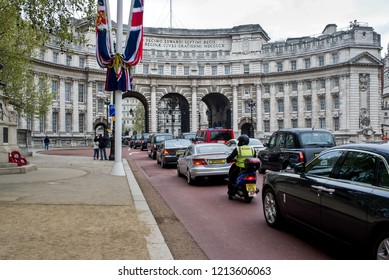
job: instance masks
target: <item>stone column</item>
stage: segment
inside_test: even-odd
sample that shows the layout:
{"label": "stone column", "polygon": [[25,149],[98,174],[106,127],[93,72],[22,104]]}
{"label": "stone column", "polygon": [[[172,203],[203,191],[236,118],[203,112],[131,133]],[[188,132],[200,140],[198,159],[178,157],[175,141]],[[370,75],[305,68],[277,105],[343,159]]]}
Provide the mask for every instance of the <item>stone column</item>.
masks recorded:
{"label": "stone column", "polygon": [[191,127],[191,131],[197,131],[198,127],[198,118],[197,113],[198,115],[197,100],[197,85],[192,85],[192,94],[191,117],[191,121],[192,125]]}
{"label": "stone column", "polygon": [[72,122],[72,132],[76,134],[80,133],[79,132],[79,111],[78,92],[78,85],[79,83],[75,80],[73,80],[73,103]]}
{"label": "stone column", "polygon": [[313,80],[312,83],[311,96],[312,110],[311,108],[312,115],[311,113],[312,119],[312,126],[316,128],[317,128],[320,126],[319,121],[319,107],[318,109],[319,102],[317,94],[318,90],[317,86],[318,84],[318,80]]}
{"label": "stone column", "polygon": [[237,135],[239,134],[238,125],[238,94],[237,90],[238,86],[235,82],[233,85],[232,83],[233,93],[233,111],[232,109],[233,115],[233,130],[235,135]]}
{"label": "stone column", "polygon": [[151,125],[151,132],[157,132],[157,115],[156,96],[156,91],[157,85],[155,84],[151,84],[151,96],[150,107],[150,111],[151,119],[150,117]]}
{"label": "stone column", "polygon": [[291,101],[290,96],[291,88],[290,83],[285,83],[284,86],[284,117],[285,115],[284,122],[284,127],[287,128],[292,127],[291,120],[290,115],[291,117]]}
{"label": "stone column", "polygon": [[278,130],[277,115],[278,109],[276,97],[276,86],[275,84],[271,84],[270,87],[270,118],[269,116],[270,122],[270,131],[271,133],[277,130]]}
{"label": "stone column", "polygon": [[86,126],[86,132],[89,133],[93,133],[94,135],[93,120],[93,86],[94,82],[92,81],[88,81],[87,86],[87,103]]}
{"label": "stone column", "polygon": [[256,133],[255,137],[263,138],[262,117],[262,93],[261,88],[262,90],[262,85],[260,82],[256,82],[254,85],[256,86]]}
{"label": "stone column", "polygon": [[66,112],[65,111],[65,83],[64,78],[60,78],[59,89],[59,107],[58,126],[58,133],[65,133],[66,130],[65,125]]}

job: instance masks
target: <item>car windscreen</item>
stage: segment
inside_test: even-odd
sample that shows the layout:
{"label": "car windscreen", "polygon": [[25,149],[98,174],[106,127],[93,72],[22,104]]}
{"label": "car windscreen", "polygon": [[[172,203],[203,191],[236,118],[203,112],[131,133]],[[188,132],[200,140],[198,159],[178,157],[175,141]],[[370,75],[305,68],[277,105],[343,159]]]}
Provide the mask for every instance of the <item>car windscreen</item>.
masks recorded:
{"label": "car windscreen", "polygon": [[333,138],[331,134],[327,132],[317,131],[308,131],[310,132],[305,132],[300,134],[300,139],[302,147],[307,146],[326,146],[330,147],[335,146],[335,143]]}
{"label": "car windscreen", "polygon": [[249,141],[249,145],[262,145],[262,142],[258,139],[250,138]]}

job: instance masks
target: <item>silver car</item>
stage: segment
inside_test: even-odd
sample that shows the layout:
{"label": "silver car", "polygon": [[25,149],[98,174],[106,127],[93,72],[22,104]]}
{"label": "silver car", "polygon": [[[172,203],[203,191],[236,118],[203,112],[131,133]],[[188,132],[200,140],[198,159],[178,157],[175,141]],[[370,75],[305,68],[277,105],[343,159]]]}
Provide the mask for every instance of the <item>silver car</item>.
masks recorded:
{"label": "silver car", "polygon": [[230,168],[230,164],[225,161],[230,152],[228,147],[224,144],[218,143],[202,143],[200,144],[192,144],[186,149],[183,155],[178,158],[177,169],[177,173],[179,177],[186,176],[188,184],[193,184],[200,178],[220,177],[227,178]]}

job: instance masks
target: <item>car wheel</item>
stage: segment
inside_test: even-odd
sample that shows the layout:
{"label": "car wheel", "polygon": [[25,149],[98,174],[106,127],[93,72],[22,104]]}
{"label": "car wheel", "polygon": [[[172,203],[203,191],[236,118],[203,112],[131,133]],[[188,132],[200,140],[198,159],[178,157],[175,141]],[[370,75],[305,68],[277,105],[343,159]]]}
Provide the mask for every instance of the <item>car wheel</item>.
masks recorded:
{"label": "car wheel", "polygon": [[271,189],[267,188],[264,192],[263,199],[263,211],[265,218],[267,224],[271,227],[277,227],[282,223],[282,219],[281,215],[276,198],[273,191]]}
{"label": "car wheel", "polygon": [[187,172],[187,181],[189,185],[193,185],[195,182],[195,181],[191,176],[191,174],[189,170]]}
{"label": "car wheel", "polygon": [[376,241],[374,248],[373,254],[374,254],[373,258],[379,260],[389,260],[389,231],[386,231],[377,238]]}

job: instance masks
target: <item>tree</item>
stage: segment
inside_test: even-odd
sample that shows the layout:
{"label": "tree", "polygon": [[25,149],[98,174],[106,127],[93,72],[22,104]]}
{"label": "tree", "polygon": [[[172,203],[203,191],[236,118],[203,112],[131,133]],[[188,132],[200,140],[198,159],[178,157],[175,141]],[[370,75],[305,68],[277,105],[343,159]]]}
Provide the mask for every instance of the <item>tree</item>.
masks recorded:
{"label": "tree", "polygon": [[140,133],[145,131],[145,109],[142,103],[140,102],[139,101],[136,107],[133,116],[134,120],[133,131],[138,131],[136,132]]}
{"label": "tree", "polygon": [[92,20],[95,16],[95,0],[0,0],[0,62],[4,67],[0,73],[0,78],[6,85],[4,93],[9,102],[20,115],[25,115],[29,117],[46,114],[51,104],[51,98],[50,89],[47,77],[40,77],[39,84],[34,80],[32,59],[41,48],[50,40],[56,38],[63,49],[67,43],[77,43],[85,40],[81,34],[74,32],[74,25],[78,20],[75,18],[83,18],[83,20]]}

